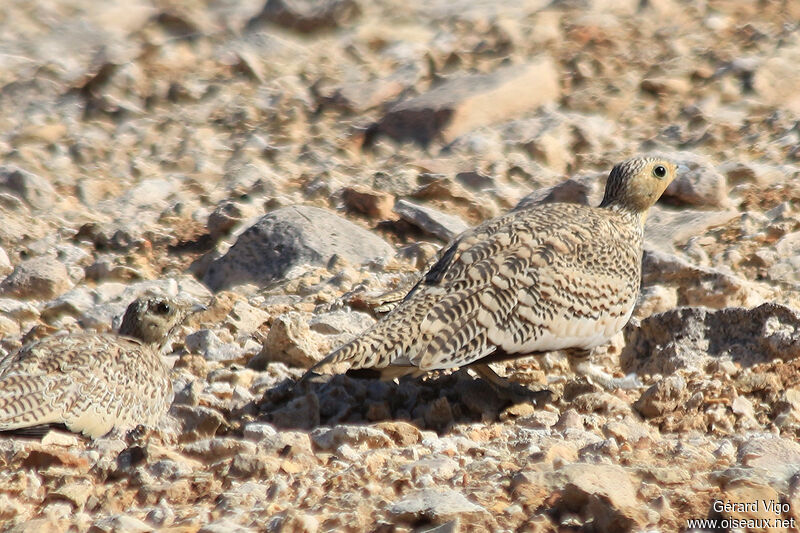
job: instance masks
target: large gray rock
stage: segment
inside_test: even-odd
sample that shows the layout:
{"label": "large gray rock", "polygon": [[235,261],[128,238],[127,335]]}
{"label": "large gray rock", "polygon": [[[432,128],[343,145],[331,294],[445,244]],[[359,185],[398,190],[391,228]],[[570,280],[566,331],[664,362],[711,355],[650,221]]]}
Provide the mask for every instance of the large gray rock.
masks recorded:
{"label": "large gray rock", "polygon": [[204,277],[204,282],[215,291],[242,284],[252,283],[262,285],[282,277],[293,267],[304,264],[324,266],[335,254],[352,263],[359,264],[375,259],[391,256],[394,252],[393,248],[379,237],[331,212],[319,208],[307,206],[288,206],[266,215],[240,235],[236,242],[225,255],[211,264]]}
{"label": "large gray rock", "polygon": [[620,357],[621,365],[626,372],[669,374],[679,369],[702,372],[714,358],[728,357],[746,367],[776,359],[787,361],[800,356],[800,313],[788,307],[772,303],[766,303],[752,309],[732,307],[714,311],[706,308],[688,307],[675,309],[646,318],[638,327],[630,323],[624,330],[626,345]]}
{"label": "large gray rock", "polygon": [[701,306],[719,309],[732,306],[753,307],[762,303],[770,296],[769,289],[756,282],[750,281],[712,267],[696,265],[677,255],[653,249],[646,249],[643,255],[642,270],[642,286],[646,289],[655,287],[674,288],[678,306]]}
{"label": "large gray rock", "polygon": [[645,241],[650,245],[665,251],[673,251],[676,245],[683,244],[692,237],[702,235],[710,228],[724,225],[741,214],[736,209],[714,210],[702,210],[683,208],[677,210],[665,208],[657,205],[650,208],[645,228]]}

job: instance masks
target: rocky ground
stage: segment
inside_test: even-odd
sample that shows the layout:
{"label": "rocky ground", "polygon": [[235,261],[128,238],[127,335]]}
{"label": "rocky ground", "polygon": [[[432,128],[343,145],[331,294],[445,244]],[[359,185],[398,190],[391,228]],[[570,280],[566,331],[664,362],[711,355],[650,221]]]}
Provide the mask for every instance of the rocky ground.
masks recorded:
{"label": "rocky ground", "polygon": [[[64,331],[108,330],[138,294],[183,295],[209,307],[186,324],[170,351],[177,400],[158,430],[95,440],[53,431],[41,441],[0,436],[0,529],[7,531],[409,531],[413,530],[676,531],[695,518],[769,518],[774,531],[793,530],[775,519],[800,521],[800,91],[800,4],[793,0],[766,2],[724,0],[402,1],[174,0],[6,0],[0,11],[0,356],[34,339]],[[616,390],[574,374],[562,353],[496,366],[518,383],[553,391],[551,402],[511,405],[466,371],[387,383],[340,375],[292,385],[305,368],[378,318],[391,290],[400,295],[442,244],[465,228],[524,203],[555,200],[597,203],[609,166],[635,152],[667,151],[689,168],[649,217],[641,299],[626,331],[593,355],[593,363],[631,385]],[[715,501],[752,504],[718,510]]]}

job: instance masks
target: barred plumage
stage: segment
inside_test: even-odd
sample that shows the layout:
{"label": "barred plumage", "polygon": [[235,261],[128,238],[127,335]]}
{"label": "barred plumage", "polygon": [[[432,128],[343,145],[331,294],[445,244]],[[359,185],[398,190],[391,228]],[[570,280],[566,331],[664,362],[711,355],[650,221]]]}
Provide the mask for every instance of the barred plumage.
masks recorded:
{"label": "barred plumage", "polygon": [[562,349],[590,350],[610,340],[629,320],[639,291],[644,223],[648,211],[676,175],[677,165],[658,156],[632,158],[615,166],[608,177],[603,201],[599,207],[560,203],[539,204],[495,218],[461,234],[440,252],[438,260],[394,310],[359,337],[336,350],[309,370],[328,364],[347,361],[351,367],[380,369],[386,377],[456,367]]}
{"label": "barred plumage", "polygon": [[161,299],[137,299],[127,309],[118,335],[87,333],[48,337],[35,342],[0,360],[0,432],[54,424],[64,424],[70,431],[82,433],[93,438],[104,435],[113,429],[124,430],[140,425],[154,426],[172,402],[173,394],[171,380],[159,353],[161,346],[186,315],[186,307]]}

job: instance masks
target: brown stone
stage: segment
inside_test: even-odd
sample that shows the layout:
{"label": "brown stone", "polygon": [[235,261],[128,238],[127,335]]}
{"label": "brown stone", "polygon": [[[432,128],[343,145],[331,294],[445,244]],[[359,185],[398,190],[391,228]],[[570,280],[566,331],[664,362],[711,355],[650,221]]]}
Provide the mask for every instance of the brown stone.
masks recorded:
{"label": "brown stone", "polygon": [[438,138],[448,142],[478,127],[514,118],[526,112],[532,111],[544,104],[555,101],[560,95],[559,78],[554,62],[548,56],[541,56],[528,63],[503,67],[489,74],[473,75],[453,78],[419,96],[399,103],[392,107],[377,125],[377,131],[399,140],[414,140],[422,144],[427,144]]}

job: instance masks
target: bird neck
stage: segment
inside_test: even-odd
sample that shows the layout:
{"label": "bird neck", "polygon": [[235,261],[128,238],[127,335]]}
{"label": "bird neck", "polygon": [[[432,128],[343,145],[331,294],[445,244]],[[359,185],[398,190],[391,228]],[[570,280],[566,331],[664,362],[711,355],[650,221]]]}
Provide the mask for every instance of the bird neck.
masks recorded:
{"label": "bird neck", "polygon": [[644,236],[644,229],[647,217],[648,210],[636,210],[619,203],[613,202],[602,206],[602,203],[600,207],[607,209],[619,215],[629,227],[633,228],[638,239],[643,242]]}

